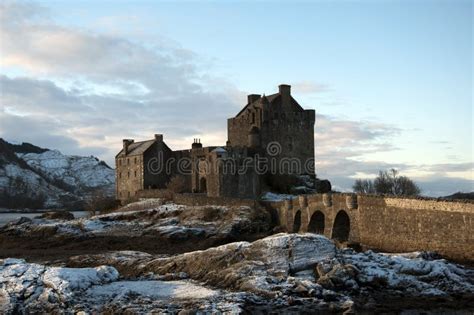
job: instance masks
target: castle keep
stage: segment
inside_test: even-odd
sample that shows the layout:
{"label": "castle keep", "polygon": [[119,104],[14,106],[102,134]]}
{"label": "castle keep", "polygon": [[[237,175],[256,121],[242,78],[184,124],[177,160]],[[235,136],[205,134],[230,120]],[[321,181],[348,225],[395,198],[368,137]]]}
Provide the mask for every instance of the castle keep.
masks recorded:
{"label": "castle keep", "polygon": [[217,147],[203,147],[199,139],[195,139],[189,150],[171,150],[165,143],[161,134],[156,134],[154,139],[138,142],[131,139],[123,139],[123,149],[116,155],[116,197],[123,202],[136,196],[141,190],[166,188],[172,177],[181,176],[187,187],[186,191],[206,194],[213,197],[233,197],[252,198],[258,196],[265,185],[265,178],[268,174],[305,175],[309,178],[314,178],[314,134],[315,110],[304,110],[291,95],[291,87],[287,85],[279,85],[279,92],[268,96],[254,94],[248,95],[247,103],[235,117],[228,119],[228,140],[225,145]]}

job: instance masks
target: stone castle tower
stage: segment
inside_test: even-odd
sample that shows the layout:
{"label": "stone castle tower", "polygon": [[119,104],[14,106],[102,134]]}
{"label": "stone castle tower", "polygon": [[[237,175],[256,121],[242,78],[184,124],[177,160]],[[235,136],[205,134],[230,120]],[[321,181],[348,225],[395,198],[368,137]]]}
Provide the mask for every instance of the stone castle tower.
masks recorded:
{"label": "stone castle tower", "polygon": [[[235,117],[228,119],[228,139],[227,146],[236,147],[246,147],[259,149],[267,153],[274,154],[278,152],[275,156],[279,159],[284,158],[298,160],[301,165],[303,165],[314,158],[314,134],[315,114],[315,110],[304,110],[291,95],[291,87],[288,85],[279,85],[279,92],[268,96],[255,94],[248,95],[248,99],[247,104]],[[306,173],[303,169],[299,173]]]}

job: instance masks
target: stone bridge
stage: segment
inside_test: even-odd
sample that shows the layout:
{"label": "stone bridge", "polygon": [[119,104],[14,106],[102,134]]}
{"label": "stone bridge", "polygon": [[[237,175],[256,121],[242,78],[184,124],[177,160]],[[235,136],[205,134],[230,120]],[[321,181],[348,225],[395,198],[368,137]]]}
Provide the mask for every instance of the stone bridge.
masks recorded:
{"label": "stone bridge", "polygon": [[274,222],[288,232],[309,232],[321,234],[337,240],[359,243],[375,249],[391,252],[401,252],[422,250],[435,251],[449,258],[461,261],[474,261],[474,202],[443,201],[434,199],[416,199],[348,194],[314,194],[312,195],[302,195],[295,199],[270,204]]}

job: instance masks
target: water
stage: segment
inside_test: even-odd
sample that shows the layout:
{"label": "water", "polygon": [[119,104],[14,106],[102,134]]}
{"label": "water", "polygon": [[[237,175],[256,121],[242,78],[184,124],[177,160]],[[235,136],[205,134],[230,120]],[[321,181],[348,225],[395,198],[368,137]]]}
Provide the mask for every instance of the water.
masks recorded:
{"label": "water", "polygon": [[[21,217],[33,218],[37,216],[39,216],[43,213],[39,213],[37,212],[35,213],[0,213],[0,226],[1,226],[8,223],[9,222],[17,220]],[[86,217],[89,213],[85,211],[71,211],[75,218],[79,218]]]}

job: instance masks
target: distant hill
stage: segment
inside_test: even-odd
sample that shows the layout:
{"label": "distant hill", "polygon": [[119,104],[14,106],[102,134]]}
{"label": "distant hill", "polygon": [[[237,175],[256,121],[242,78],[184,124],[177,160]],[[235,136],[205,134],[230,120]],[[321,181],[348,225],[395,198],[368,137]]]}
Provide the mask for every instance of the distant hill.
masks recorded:
{"label": "distant hill", "polygon": [[470,200],[474,200],[474,192],[465,193],[461,192],[458,192],[451,195],[443,197],[441,198],[444,199],[452,200],[459,199]]}
{"label": "distant hill", "polygon": [[39,147],[28,143],[12,144],[0,138],[0,207],[7,208],[70,208],[74,209],[81,208],[84,202],[98,190],[102,191],[107,195],[113,196],[115,178],[114,171],[104,162],[92,156],[86,157],[64,155],[58,151]]}

